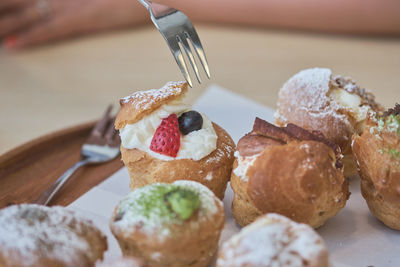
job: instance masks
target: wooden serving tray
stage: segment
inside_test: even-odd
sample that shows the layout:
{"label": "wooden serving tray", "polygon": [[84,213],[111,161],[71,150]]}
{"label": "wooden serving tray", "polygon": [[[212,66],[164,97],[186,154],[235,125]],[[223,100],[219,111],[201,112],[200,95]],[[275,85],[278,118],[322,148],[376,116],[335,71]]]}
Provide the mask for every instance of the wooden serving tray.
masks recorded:
{"label": "wooden serving tray", "polygon": [[[60,176],[75,163],[80,159],[81,146],[85,141],[96,122],[94,121],[65,129],[40,137],[22,145],[0,156],[0,209],[11,204],[26,203],[30,203],[37,199],[41,193],[45,191]],[[55,196],[49,205],[61,205],[66,206],[108,177],[123,166],[119,156],[117,158],[107,163],[82,167],[71,177]]]}

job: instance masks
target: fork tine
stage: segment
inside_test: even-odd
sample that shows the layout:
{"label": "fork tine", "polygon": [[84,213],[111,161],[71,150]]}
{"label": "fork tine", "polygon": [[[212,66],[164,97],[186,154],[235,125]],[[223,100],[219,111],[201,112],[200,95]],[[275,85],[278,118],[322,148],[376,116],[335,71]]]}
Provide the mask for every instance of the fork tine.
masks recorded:
{"label": "fork tine", "polygon": [[110,114],[112,109],[112,105],[109,105],[106,110],[106,111],[103,116],[97,123],[94,127],[90,135],[99,136],[101,136],[107,126],[108,122],[109,122]]}
{"label": "fork tine", "polygon": [[167,41],[171,51],[181,71],[184,76],[190,87],[192,87],[192,82],[188,72],[188,70],[181,51],[179,46],[178,41],[176,38],[168,38]]}
{"label": "fork tine", "polygon": [[120,146],[121,142],[121,140],[120,136],[117,131],[116,131],[113,137],[112,142],[115,146]]}
{"label": "fork tine", "polygon": [[114,137],[117,132],[114,127],[114,125],[115,117],[114,117],[110,119],[108,129],[106,130],[105,139],[107,144],[111,146],[114,146]]}
{"label": "fork tine", "polygon": [[206,73],[208,78],[210,79],[210,72],[207,59],[203,48],[200,40],[194,28],[188,28],[188,30],[189,31],[185,32],[187,39],[189,39],[195,49],[197,55],[200,59],[200,61]]}
{"label": "fork tine", "polygon": [[93,128],[87,140],[86,139],[86,143],[104,143],[104,141],[102,137],[106,128],[108,125],[110,118],[110,114],[112,109],[112,105],[109,105],[106,110],[106,111],[103,116],[96,124]]}
{"label": "fork tine", "polygon": [[188,43],[185,35],[182,36],[178,35],[178,38],[182,45],[185,51],[191,65],[194,71],[198,81],[200,83],[202,82],[201,79],[196,63],[194,59],[192,51]]}

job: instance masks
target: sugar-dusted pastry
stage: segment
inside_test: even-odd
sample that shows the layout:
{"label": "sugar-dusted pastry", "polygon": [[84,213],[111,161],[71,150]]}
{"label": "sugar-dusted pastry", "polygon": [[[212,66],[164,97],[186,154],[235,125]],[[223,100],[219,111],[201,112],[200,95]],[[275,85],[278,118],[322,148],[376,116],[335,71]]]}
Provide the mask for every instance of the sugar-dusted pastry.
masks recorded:
{"label": "sugar-dusted pastry", "polygon": [[158,183],[149,185],[136,189],[125,197],[116,207],[110,223],[111,230],[118,241],[124,255],[138,257],[151,266],[172,266],[176,267],[183,266],[207,266],[216,254],[219,237],[225,222],[222,202],[206,187],[199,183],[193,181],[181,180],[170,184]]}
{"label": "sugar-dusted pastry", "polygon": [[272,212],[284,215],[295,221],[305,223],[315,228],[319,227],[328,219],[333,216],[344,207],[349,195],[348,183],[343,173],[340,150],[338,146],[325,139],[320,132],[309,132],[293,124],[289,124],[285,127],[278,127],[260,119],[256,118],[252,131],[239,140],[231,180],[231,186],[234,192],[232,207],[233,216],[240,225],[244,226],[252,222],[260,215]]}
{"label": "sugar-dusted pastry", "polygon": [[243,228],[240,232],[224,243],[219,253],[217,263],[217,267],[281,267],[285,266],[302,267],[329,267],[329,255],[326,247],[321,237],[309,226],[305,224],[299,224],[283,216],[271,213],[261,216],[253,223]]}
{"label": "sugar-dusted pastry", "polygon": [[360,134],[365,127],[365,122],[368,112],[378,112],[382,111],[382,107],[374,101],[375,98],[372,93],[358,86],[355,81],[350,78],[332,74],[331,69],[321,68],[314,68],[301,71],[289,79],[280,90],[278,101],[278,108],[275,115],[277,125],[283,126],[289,123],[293,123],[310,131],[315,130],[321,131],[327,139],[339,145],[344,156],[343,160],[345,176],[350,176],[355,175],[357,171],[353,155],[351,149],[351,136],[355,133]]}
{"label": "sugar-dusted pastry", "polygon": [[390,109],[381,116],[373,117],[369,117],[367,121],[367,126],[361,136],[355,135],[353,138],[353,151],[358,164],[361,181],[361,190],[371,212],[386,225],[394,229],[400,230],[400,106],[398,103],[394,109]]}
{"label": "sugar-dusted pastry", "polygon": [[96,264],[96,267],[149,267],[148,265],[144,264],[144,262],[138,258],[132,257],[123,257],[112,261],[100,262]]}
{"label": "sugar-dusted pastry", "polygon": [[83,266],[94,266],[96,261],[103,258],[103,254],[107,247],[106,237],[94,226],[92,222],[79,216],[72,211],[62,207],[48,207],[31,204],[23,204],[19,205],[14,205],[0,210],[0,266],[74,266],[78,267]]}
{"label": "sugar-dusted pastry", "polygon": [[233,154],[235,145],[230,136],[220,127],[209,120],[205,115],[190,109],[184,102],[184,96],[187,91],[187,83],[181,82],[169,82],[163,88],[144,91],[140,91],[120,100],[121,107],[114,126],[119,130],[122,142],[121,146],[122,160],[127,167],[131,178],[130,185],[131,189],[158,182],[170,183],[176,180],[186,179],[199,182],[211,189],[222,200],[229,179],[234,158]]}

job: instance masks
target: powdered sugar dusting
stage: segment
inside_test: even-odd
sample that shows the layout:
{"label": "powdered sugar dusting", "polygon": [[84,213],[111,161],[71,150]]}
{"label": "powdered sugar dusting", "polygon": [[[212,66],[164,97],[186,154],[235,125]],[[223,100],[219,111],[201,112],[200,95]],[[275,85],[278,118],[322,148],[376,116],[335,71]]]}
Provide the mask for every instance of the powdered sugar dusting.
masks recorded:
{"label": "powdered sugar dusting", "polygon": [[237,158],[238,166],[233,171],[236,176],[240,177],[240,179],[244,181],[248,181],[247,172],[248,168],[253,165],[253,164],[257,158],[260,154],[256,154],[251,156],[245,157],[240,156],[239,152],[237,150],[235,153],[236,160]]}
{"label": "powdered sugar dusting", "polygon": [[217,148],[214,155],[206,160],[206,164],[212,164],[218,162],[220,162],[222,158],[229,158],[229,160],[232,156],[232,153],[234,148],[231,145],[224,143],[220,146],[222,147],[217,147]]}
{"label": "powdered sugar dusting", "polygon": [[[198,210],[198,216],[200,220],[213,216],[218,210],[217,204],[223,206],[221,201],[215,197],[213,193],[206,187],[199,183],[192,181],[186,181],[180,180],[170,184],[166,184],[158,183],[149,185],[135,190],[126,196],[119,204],[118,211],[121,215],[121,219],[113,222],[113,227],[120,229],[126,233],[131,233],[138,231],[148,235],[155,236],[161,241],[165,239],[170,233],[170,226],[174,224],[182,224],[181,219],[166,212],[167,207],[164,201],[158,203],[152,199],[158,190],[180,188],[191,190],[199,195],[200,203]],[[151,205],[143,205],[143,200]]]}
{"label": "powdered sugar dusting", "polygon": [[309,263],[315,261],[322,254],[326,254],[326,248],[321,238],[312,228],[307,225],[296,223],[283,216],[276,214],[268,214],[261,217],[247,227],[243,228],[241,232],[233,237],[224,244],[216,266],[308,266],[304,263]]}
{"label": "powdered sugar dusting", "polygon": [[214,155],[213,156],[213,157],[208,158],[206,161],[207,164],[211,164],[217,162],[218,162],[223,158],[225,157],[225,153],[223,149],[219,148],[218,147]]}
{"label": "powdered sugar dusting", "polygon": [[208,173],[207,174],[205,178],[205,180],[210,181],[213,179],[213,172],[212,171]]}
{"label": "powdered sugar dusting", "polygon": [[143,262],[140,260],[136,258],[134,258],[130,256],[131,257],[126,257],[120,258],[114,261],[110,261],[98,263],[97,262],[96,267],[143,267],[145,266]]}
{"label": "powdered sugar dusting", "polygon": [[320,130],[328,139],[338,141],[334,138],[338,138],[336,134],[345,131],[352,131],[354,127],[347,108],[339,103],[329,95],[334,87],[332,83],[332,73],[330,69],[322,68],[313,68],[301,71],[289,79],[280,90],[279,94],[278,109],[274,115],[277,123],[283,126],[290,122],[309,130]]}
{"label": "powdered sugar dusting", "polygon": [[324,68],[313,68],[301,71],[289,79],[283,86],[281,90],[280,94],[284,94],[287,90],[292,91],[290,88],[294,88],[298,89],[299,93],[306,90],[308,95],[314,96],[312,98],[308,98],[292,97],[293,102],[291,106],[299,106],[308,108],[312,112],[318,112],[325,109],[326,105],[327,105],[326,100],[329,89],[330,80],[332,73],[330,69]]}
{"label": "powdered sugar dusting", "polygon": [[120,100],[123,105],[130,102],[135,106],[135,109],[141,109],[145,110],[150,108],[156,103],[164,100],[171,96],[175,95],[179,95],[183,92],[181,86],[186,82],[180,81],[182,82],[169,82],[159,89],[152,89],[144,91],[140,91],[136,92],[129,96],[125,97]]}
{"label": "powdered sugar dusting", "polygon": [[[365,120],[367,112],[372,108],[379,108],[380,106],[374,102],[374,96],[369,92],[364,89],[360,89],[351,78],[341,78],[341,76],[333,76],[330,69],[322,68],[314,68],[301,71],[289,79],[280,90],[279,95],[278,109],[273,116],[280,125],[285,125],[290,122],[309,129],[320,130],[326,136],[333,136],[337,132],[343,131],[343,126],[350,131],[357,126],[353,125],[353,120],[358,123]],[[330,121],[331,125],[326,125],[326,121]],[[309,120],[310,116],[316,120]]]}
{"label": "powdered sugar dusting", "polygon": [[91,221],[82,218],[73,212],[62,207],[54,207],[50,208],[44,206],[23,204],[10,207],[0,210],[0,247],[3,253],[5,253],[11,262],[23,262],[24,266],[34,266],[37,261],[44,255],[49,258],[62,262],[68,266],[82,266],[76,254],[85,255],[94,262],[96,260],[88,242],[84,237],[88,232],[88,227],[94,227]]}

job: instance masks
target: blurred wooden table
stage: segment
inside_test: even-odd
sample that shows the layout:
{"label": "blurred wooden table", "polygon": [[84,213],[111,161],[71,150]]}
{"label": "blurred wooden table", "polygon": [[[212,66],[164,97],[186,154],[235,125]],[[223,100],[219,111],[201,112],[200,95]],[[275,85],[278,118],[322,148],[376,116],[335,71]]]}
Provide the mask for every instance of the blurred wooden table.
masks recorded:
{"label": "blurred wooden table", "polygon": [[[161,35],[151,26],[127,31],[94,36],[30,50],[15,52],[0,50],[0,154],[31,139],[56,130],[98,118],[109,103],[117,104],[119,98],[127,95],[136,90],[161,87],[166,81],[183,79]],[[218,27],[214,26],[196,25],[207,54],[213,79],[192,89],[189,96],[190,101],[194,101],[210,83],[215,83],[274,108],[279,88],[290,76],[302,69],[317,66],[331,67],[335,73],[350,75],[358,81],[360,85],[374,91],[379,101],[388,107],[400,100],[400,39],[375,39],[274,31],[259,29]]]}

